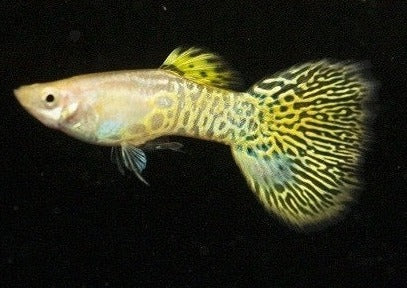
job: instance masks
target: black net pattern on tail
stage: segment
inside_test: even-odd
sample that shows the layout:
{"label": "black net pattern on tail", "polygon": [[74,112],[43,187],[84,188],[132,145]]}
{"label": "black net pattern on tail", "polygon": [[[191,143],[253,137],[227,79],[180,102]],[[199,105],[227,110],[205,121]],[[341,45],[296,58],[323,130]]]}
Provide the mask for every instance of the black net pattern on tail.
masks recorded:
{"label": "black net pattern on tail", "polygon": [[366,124],[368,114],[365,104],[372,91],[372,84],[362,76],[363,65],[347,63],[334,63],[324,60],[296,66],[259,81],[248,92],[258,99],[263,110],[260,114],[260,131],[255,136],[251,135],[247,137],[247,146],[240,146],[233,151],[238,163],[253,189],[267,209],[274,212],[286,221],[298,227],[315,224],[334,218],[345,209],[345,205],[354,198],[354,193],[360,185],[358,170],[362,153],[365,147],[367,132]]}

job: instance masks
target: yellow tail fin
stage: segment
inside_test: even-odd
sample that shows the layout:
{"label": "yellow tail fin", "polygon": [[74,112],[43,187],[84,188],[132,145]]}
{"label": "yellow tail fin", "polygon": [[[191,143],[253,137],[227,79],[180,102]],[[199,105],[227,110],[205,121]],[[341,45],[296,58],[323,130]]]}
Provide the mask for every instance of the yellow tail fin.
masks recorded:
{"label": "yellow tail fin", "polygon": [[259,114],[260,127],[257,134],[248,136],[243,144],[235,145],[232,149],[234,157],[251,187],[267,210],[272,211],[289,224],[301,228],[322,224],[337,217],[345,210],[348,203],[352,201],[359,186],[358,168],[366,142],[368,111],[364,104],[372,93],[373,84],[362,76],[362,65],[347,63],[333,63],[326,60],[291,67],[287,70],[261,80],[247,92],[258,99],[262,110]]}

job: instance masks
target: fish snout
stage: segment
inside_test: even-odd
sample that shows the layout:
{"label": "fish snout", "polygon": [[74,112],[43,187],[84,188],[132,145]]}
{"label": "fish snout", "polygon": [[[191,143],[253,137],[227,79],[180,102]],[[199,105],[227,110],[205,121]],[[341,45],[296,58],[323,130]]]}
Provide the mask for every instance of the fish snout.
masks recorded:
{"label": "fish snout", "polygon": [[18,88],[13,91],[15,96],[20,104],[25,108],[28,109],[33,106],[33,89],[31,89],[36,87],[31,87],[34,85],[25,85],[27,86],[22,86]]}

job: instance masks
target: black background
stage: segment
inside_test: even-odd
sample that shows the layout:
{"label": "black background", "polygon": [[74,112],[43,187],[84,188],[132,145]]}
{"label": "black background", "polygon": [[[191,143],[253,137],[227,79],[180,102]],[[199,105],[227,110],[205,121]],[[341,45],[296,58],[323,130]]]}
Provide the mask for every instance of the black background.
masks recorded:
{"label": "black background", "polygon": [[[0,5],[0,134],[2,155],[0,159],[0,287],[348,287],[407,287],[407,195],[406,111],[407,39],[407,4],[403,1],[316,1],[222,1],[3,1]],[[54,80],[78,74],[100,71],[158,67],[170,52],[179,45],[203,46],[224,56],[245,78],[247,88],[258,79],[296,63],[323,58],[370,60],[373,76],[380,82],[375,120],[373,124],[374,136],[362,170],[365,185],[360,198],[345,219],[323,230],[310,233],[299,233],[285,226],[264,211],[247,186],[227,147],[218,144],[190,139],[180,139],[185,146],[186,154],[164,151],[151,153],[144,176],[152,185],[148,187],[130,175],[122,177],[109,159],[109,148],[86,144],[45,127],[25,112],[14,98],[11,90],[23,84]]]}

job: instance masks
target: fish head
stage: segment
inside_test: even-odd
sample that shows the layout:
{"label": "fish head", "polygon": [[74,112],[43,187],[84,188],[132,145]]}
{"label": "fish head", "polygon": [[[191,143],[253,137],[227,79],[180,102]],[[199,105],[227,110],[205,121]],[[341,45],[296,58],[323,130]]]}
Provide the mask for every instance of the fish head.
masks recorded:
{"label": "fish head", "polygon": [[47,127],[59,130],[77,139],[92,143],[96,141],[94,133],[96,115],[94,110],[89,107],[94,98],[92,93],[84,89],[83,85],[78,85],[71,79],[66,79],[52,82],[35,84],[22,86],[14,90],[14,94],[19,102],[25,109],[28,112]]}
{"label": "fish head", "polygon": [[75,101],[75,97],[68,89],[64,89],[52,83],[45,83],[28,85],[22,86],[14,90],[14,94],[21,105],[33,116],[45,125],[51,128],[58,129],[64,121],[75,113],[78,107],[78,101]]}

